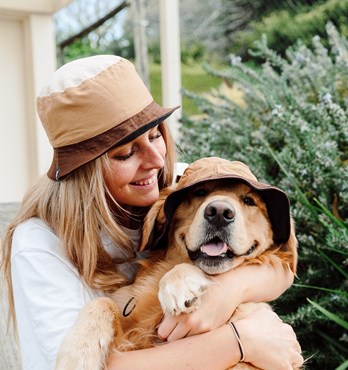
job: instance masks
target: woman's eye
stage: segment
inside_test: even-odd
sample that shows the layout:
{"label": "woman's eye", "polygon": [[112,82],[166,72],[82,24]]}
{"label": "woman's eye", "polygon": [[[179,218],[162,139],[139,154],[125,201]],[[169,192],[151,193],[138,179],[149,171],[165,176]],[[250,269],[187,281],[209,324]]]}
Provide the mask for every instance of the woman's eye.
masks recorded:
{"label": "woman's eye", "polygon": [[150,141],[150,142],[155,140],[161,137],[162,136],[161,132],[157,131],[159,132],[154,133],[156,134],[151,135],[149,139]]}
{"label": "woman's eye", "polygon": [[121,161],[124,161],[132,157],[135,151],[136,150],[132,150],[128,153],[123,155],[115,155],[114,154],[113,159]]}
{"label": "woman's eye", "polygon": [[249,206],[255,206],[256,204],[253,198],[249,196],[244,196],[242,199],[244,203],[245,204]]}

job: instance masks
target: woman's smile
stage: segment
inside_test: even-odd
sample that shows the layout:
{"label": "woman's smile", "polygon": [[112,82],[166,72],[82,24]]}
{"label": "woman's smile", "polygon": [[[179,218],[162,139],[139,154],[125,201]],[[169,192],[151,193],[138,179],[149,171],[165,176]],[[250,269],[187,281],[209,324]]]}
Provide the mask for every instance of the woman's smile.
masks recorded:
{"label": "woman's smile", "polygon": [[138,187],[144,187],[148,188],[154,186],[154,185],[157,186],[157,171],[156,174],[152,175],[151,177],[142,179],[131,183],[131,185]]}

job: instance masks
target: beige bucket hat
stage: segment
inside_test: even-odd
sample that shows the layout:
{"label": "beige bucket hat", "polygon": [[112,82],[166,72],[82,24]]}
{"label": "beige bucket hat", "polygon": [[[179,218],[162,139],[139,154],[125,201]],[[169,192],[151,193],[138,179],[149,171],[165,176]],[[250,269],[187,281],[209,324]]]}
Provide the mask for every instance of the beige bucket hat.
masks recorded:
{"label": "beige bucket hat", "polygon": [[54,151],[53,161],[47,175],[54,180],[60,180],[76,169],[100,156],[113,147],[131,141],[170,116],[176,108],[163,108],[155,102],[131,62],[121,57],[110,55],[99,55],[80,59],[70,62],[58,69],[42,89],[37,99],[37,111]]}
{"label": "beige bucket hat", "polygon": [[207,157],[198,160],[190,164],[185,171],[179,181],[176,190],[168,196],[164,204],[164,213],[166,219],[164,229],[153,245],[150,249],[158,249],[165,246],[165,241],[174,212],[181,202],[192,188],[197,185],[208,181],[225,180],[233,182],[241,182],[249,186],[258,192],[266,204],[268,213],[272,227],[274,243],[286,243],[290,236],[291,225],[290,208],[289,200],[285,192],[278,188],[258,181],[247,165],[238,161],[231,161],[216,157]]}

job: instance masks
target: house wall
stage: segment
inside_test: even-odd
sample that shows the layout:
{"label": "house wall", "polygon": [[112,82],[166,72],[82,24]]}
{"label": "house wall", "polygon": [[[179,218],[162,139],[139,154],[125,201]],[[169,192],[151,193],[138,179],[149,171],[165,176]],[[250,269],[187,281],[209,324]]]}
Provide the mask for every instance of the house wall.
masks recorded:
{"label": "house wall", "polygon": [[25,80],[24,61],[24,48],[17,45],[24,45],[24,36],[22,30],[22,21],[17,19],[3,18],[0,17],[0,48],[2,56],[1,60],[0,77],[1,84],[0,93],[0,170],[1,177],[0,186],[0,202],[10,201],[22,192],[27,183],[29,170],[24,163],[19,163],[20,159],[27,157],[26,128],[25,126],[27,110],[25,106],[26,97],[22,82]]}
{"label": "house wall", "polygon": [[56,68],[56,56],[54,32],[52,13],[69,1],[34,1],[28,0],[18,1],[10,1],[0,0],[0,159],[0,202],[17,202],[21,200],[27,188],[41,175],[47,171],[52,157],[52,150],[36,113],[35,100],[40,88]]}

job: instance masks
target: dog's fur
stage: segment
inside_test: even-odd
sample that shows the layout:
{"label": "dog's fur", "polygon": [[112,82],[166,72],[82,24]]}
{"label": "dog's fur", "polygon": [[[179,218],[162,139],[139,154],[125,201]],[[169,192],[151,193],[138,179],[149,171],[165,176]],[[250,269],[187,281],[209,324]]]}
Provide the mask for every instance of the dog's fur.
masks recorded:
{"label": "dog's fur", "polygon": [[[212,283],[209,275],[219,274],[244,264],[272,264],[277,257],[288,263],[295,273],[297,260],[297,243],[292,223],[289,241],[282,245],[274,245],[272,229],[265,204],[258,193],[242,183],[227,183],[223,180],[216,180],[194,187],[177,208],[170,226],[168,238],[168,249],[165,256],[155,262],[151,261],[142,269],[133,286],[122,288],[109,298],[104,297],[93,300],[82,311],[76,323],[63,341],[57,360],[57,370],[80,369],[102,369],[111,350],[121,351],[151,347],[157,344],[156,328],[164,312],[173,315],[194,311],[200,304],[200,297]],[[163,204],[170,190],[167,189],[151,209],[145,221],[143,237],[143,246],[157,228],[161,229],[164,223]],[[244,317],[259,304],[241,304],[232,316],[233,320]],[[232,369],[256,369],[251,364],[239,363]],[[123,314],[119,307],[123,307],[128,302]]]}

